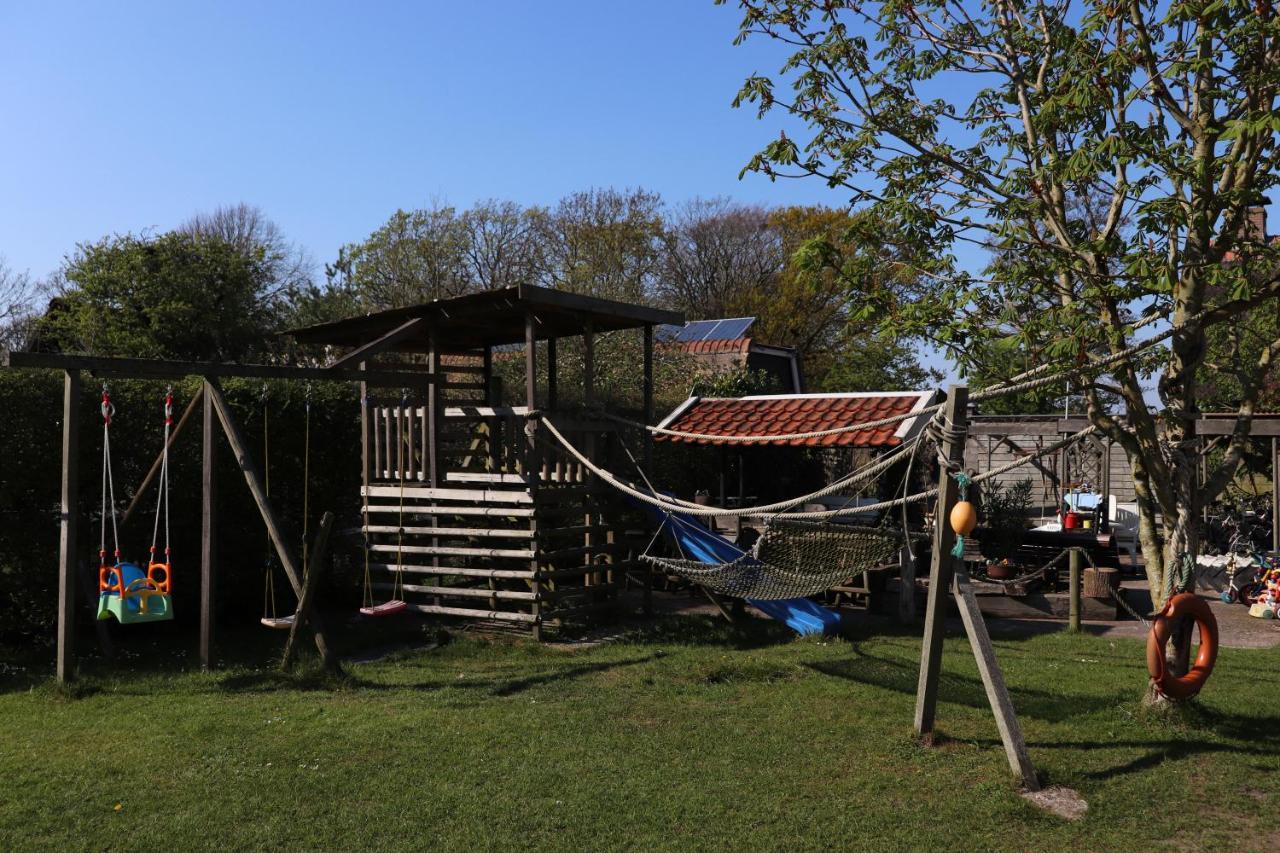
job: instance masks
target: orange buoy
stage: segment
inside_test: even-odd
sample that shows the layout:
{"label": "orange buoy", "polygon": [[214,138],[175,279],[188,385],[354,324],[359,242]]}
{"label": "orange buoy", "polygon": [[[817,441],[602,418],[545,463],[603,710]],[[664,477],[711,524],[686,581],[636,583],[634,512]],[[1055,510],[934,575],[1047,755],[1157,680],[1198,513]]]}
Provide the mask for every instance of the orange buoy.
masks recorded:
{"label": "orange buoy", "polygon": [[[1216,620],[1207,602],[1193,593],[1181,593],[1170,598],[1159,615],[1152,624],[1147,646],[1147,661],[1149,673],[1157,691],[1169,699],[1188,699],[1198,694],[1210,675],[1216,660],[1218,645],[1218,628]],[[1165,651],[1176,619],[1189,615],[1195,619],[1200,631],[1200,642],[1194,664],[1184,676],[1175,676],[1167,671]]]}
{"label": "orange buoy", "polygon": [[976,509],[973,503],[968,501],[959,501],[953,507],[950,514],[950,523],[955,533],[961,537],[967,536],[975,529],[977,522],[977,516]]}

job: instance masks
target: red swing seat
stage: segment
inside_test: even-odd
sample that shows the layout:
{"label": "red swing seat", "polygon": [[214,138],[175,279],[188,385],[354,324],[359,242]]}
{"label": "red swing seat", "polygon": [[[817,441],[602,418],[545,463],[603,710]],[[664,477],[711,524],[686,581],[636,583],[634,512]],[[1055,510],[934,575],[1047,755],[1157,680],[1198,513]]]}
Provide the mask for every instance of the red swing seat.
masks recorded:
{"label": "red swing seat", "polygon": [[409,608],[407,604],[404,600],[393,599],[380,604],[370,606],[366,606],[359,608],[360,614],[370,617],[382,617],[394,615],[403,612]]}

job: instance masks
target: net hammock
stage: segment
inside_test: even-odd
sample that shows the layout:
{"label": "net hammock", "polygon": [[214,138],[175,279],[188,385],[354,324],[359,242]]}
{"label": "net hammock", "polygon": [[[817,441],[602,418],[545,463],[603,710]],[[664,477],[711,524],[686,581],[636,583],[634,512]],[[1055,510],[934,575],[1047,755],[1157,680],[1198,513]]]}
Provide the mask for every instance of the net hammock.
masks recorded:
{"label": "net hammock", "polygon": [[[901,530],[805,521],[775,521],[766,527],[750,552],[743,551],[692,519],[671,512],[664,524],[682,552],[681,559],[643,554],[644,561],[729,597],[760,600],[784,600],[821,594],[867,570],[884,564],[901,546]],[[698,538],[715,537],[710,550]],[[690,558],[689,551],[699,559]]]}
{"label": "net hammock", "polygon": [[[725,595],[756,600],[782,600],[819,594],[883,563],[911,539],[904,528],[898,531],[886,526],[876,528],[835,522],[837,517],[860,515],[928,500],[938,494],[938,488],[875,503],[815,511],[794,512],[794,506],[867,482],[904,456],[908,463],[908,475],[902,482],[906,491],[911,463],[927,437],[962,441],[966,432],[935,414],[908,446],[811,494],[760,507],[746,508],[714,508],[683,501],[655,490],[628,450],[647,487],[642,490],[595,464],[568,440],[545,415],[538,418],[557,443],[586,468],[660,523],[650,546],[666,531],[682,553],[679,558],[652,555],[647,548],[640,559]],[[750,516],[767,518],[765,528],[749,553],[697,521],[697,517]],[[995,478],[1092,435],[1097,428],[1093,425],[1030,454],[972,478],[975,483]],[[940,456],[939,462],[947,469],[954,464]]]}

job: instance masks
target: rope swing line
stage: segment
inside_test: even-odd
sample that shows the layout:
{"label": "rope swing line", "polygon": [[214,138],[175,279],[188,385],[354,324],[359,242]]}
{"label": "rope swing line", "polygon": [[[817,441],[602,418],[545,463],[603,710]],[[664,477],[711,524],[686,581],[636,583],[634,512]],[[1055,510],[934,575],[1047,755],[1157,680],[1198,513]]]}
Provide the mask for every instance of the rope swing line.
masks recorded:
{"label": "rope swing line", "polygon": [[99,555],[101,567],[106,567],[107,547],[106,525],[109,511],[111,523],[114,557],[118,565],[122,556],[119,543],[118,529],[110,448],[110,424],[115,412],[115,406],[111,403],[108,385],[104,382],[102,386],[101,409],[103,420],[103,442],[101,532]]}
{"label": "rope swing line", "polygon": [[[641,489],[595,464],[561,433],[546,415],[538,414],[537,418],[562,447],[594,474],[616,489],[637,500],[665,510],[703,517],[743,517],[766,516],[785,519],[806,520],[823,520],[842,516],[869,513],[926,500],[937,495],[937,487],[915,494],[866,506],[809,512],[786,512],[789,508],[839,491],[851,483],[869,477],[872,472],[886,467],[905,453],[914,453],[919,446],[924,431],[909,445],[866,469],[809,494],[758,507],[720,508],[700,505]],[[1097,431],[1093,425],[1027,456],[973,477],[970,482],[979,483],[1023,466],[1081,440]]]}
{"label": "rope swing line", "polygon": [[[173,422],[173,390],[171,384],[166,389],[163,406],[164,420],[163,440],[156,512],[146,574],[148,584],[158,592],[166,594],[170,593],[172,572],[170,538],[170,510],[169,443]],[[160,524],[160,518],[162,511],[164,516],[164,548],[162,561],[157,559],[158,539]]]}
{"label": "rope swing line", "polygon": [[[265,623],[278,621],[272,556],[272,543],[268,531],[264,561],[264,604],[262,622]],[[263,474],[265,495],[270,499],[270,457],[269,430],[269,388],[264,382],[260,395],[263,414]]]}

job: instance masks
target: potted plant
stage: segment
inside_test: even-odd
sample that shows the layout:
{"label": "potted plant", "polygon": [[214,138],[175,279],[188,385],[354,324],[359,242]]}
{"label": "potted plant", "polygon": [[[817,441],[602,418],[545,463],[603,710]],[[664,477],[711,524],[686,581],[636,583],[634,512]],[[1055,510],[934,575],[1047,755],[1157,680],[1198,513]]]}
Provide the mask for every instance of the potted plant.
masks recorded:
{"label": "potted plant", "polygon": [[1032,501],[1032,482],[1026,479],[1004,486],[994,483],[984,489],[981,504],[981,516],[984,526],[979,538],[980,552],[987,562],[987,576],[997,580],[1007,580],[1016,576],[1015,555],[1025,538],[1028,514]]}

